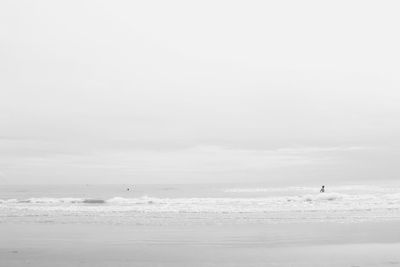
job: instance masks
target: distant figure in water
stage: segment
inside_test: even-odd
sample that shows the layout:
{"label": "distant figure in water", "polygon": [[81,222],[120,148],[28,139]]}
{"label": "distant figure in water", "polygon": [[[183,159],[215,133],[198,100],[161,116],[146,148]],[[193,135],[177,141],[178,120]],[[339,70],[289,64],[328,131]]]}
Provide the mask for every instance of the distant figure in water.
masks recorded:
{"label": "distant figure in water", "polygon": [[325,191],[325,186],[323,185],[320,191],[320,193],[324,193]]}

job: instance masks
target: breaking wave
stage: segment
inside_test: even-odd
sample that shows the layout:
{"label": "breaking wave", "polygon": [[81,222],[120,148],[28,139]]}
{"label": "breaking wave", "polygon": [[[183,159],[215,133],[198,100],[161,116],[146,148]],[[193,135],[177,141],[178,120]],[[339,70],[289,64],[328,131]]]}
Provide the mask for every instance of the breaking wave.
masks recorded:
{"label": "breaking wave", "polygon": [[87,198],[32,198],[19,200],[13,199],[0,200],[0,207],[4,208],[41,209],[76,209],[94,208],[97,210],[107,211],[120,210],[146,212],[215,212],[220,213],[249,212],[304,211],[311,210],[316,211],[343,210],[341,211],[354,210],[369,210],[373,209],[400,210],[400,193],[388,194],[367,194],[355,195],[336,193],[325,193],[323,194],[309,194],[294,196],[286,196],[255,198],[228,198],[224,197],[216,198],[159,198],[146,196],[135,198],[131,198],[115,197],[107,199]]}

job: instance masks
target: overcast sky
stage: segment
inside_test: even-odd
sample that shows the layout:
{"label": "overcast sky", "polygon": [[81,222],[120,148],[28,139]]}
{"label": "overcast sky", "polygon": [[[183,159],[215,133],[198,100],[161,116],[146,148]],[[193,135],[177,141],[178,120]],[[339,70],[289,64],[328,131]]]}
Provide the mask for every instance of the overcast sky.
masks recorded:
{"label": "overcast sky", "polygon": [[41,1],[4,1],[0,2],[0,183],[175,183],[218,182],[283,182],[287,184],[317,183],[394,181],[399,178],[400,96],[400,3],[396,1],[106,1],[99,0]]}

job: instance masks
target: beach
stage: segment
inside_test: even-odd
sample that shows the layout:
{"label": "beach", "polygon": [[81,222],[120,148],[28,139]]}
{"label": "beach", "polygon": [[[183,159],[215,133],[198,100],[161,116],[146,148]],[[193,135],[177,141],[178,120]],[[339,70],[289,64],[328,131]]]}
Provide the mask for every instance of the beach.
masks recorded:
{"label": "beach", "polygon": [[1,266],[396,266],[400,265],[400,241],[399,222],[382,222],[380,223],[354,223],[350,224],[324,223],[279,224],[261,225],[188,226],[184,227],[100,225],[76,224],[55,224],[49,225],[44,223],[14,224],[2,224],[0,228],[1,241],[0,246]]}
{"label": "beach", "polygon": [[137,186],[133,192],[120,185],[100,186],[77,185],[73,186],[0,186],[0,266],[173,266],[400,266],[400,198],[398,186],[344,186],[330,187],[330,192],[321,194],[314,187],[281,187],[229,185],[159,185]]}

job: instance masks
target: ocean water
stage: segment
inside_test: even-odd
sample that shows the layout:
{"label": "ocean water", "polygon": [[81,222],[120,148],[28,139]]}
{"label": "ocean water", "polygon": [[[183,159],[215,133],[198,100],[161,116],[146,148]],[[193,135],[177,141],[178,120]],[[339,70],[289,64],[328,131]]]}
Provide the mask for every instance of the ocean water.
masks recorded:
{"label": "ocean water", "polygon": [[331,222],[348,223],[364,221],[400,221],[400,185],[362,185],[328,186],[325,193],[319,193],[319,187],[271,187],[259,185],[219,184],[202,184],[200,185],[76,185],[4,185],[0,186],[0,223],[82,223],[105,224],[160,225],[190,225],[258,223],[319,222]]}

